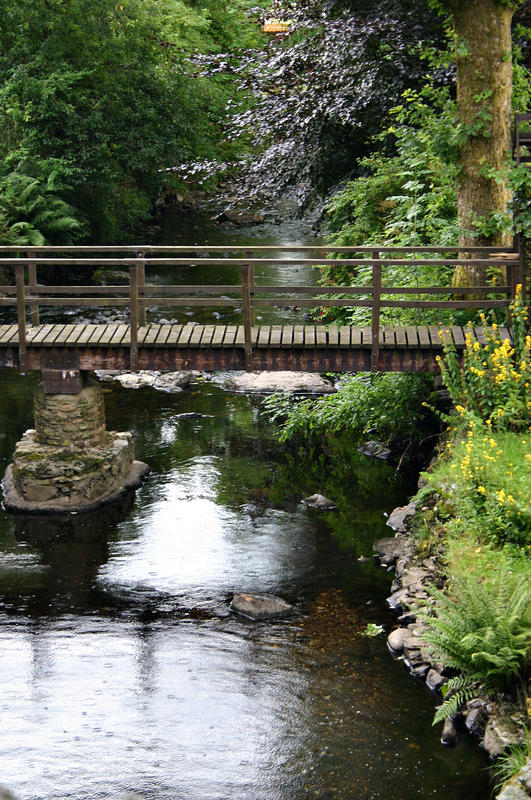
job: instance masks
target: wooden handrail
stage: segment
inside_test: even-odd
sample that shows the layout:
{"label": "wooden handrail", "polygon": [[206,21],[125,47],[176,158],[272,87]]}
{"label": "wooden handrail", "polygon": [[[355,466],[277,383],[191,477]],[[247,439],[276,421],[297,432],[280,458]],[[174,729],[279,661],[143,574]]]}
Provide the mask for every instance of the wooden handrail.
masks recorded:
{"label": "wooden handrail", "polygon": [[248,263],[241,266],[242,284],[242,290],[244,334],[245,366],[247,371],[251,369],[252,361],[252,341],[251,337],[252,321],[251,298],[250,267]]}
{"label": "wooden handrail", "polygon": [[[26,364],[26,309],[30,309],[30,320],[33,325],[39,325],[39,306],[60,307],[71,305],[131,308],[130,366],[133,370],[138,368],[138,329],[146,324],[146,307],[157,300],[168,306],[209,307],[215,305],[232,307],[242,304],[246,369],[252,369],[253,355],[252,338],[255,308],[285,306],[287,302],[297,307],[358,307],[371,309],[371,369],[378,368],[381,335],[380,316],[382,308],[469,309],[508,307],[519,283],[526,283],[525,247],[521,244],[506,253],[495,247],[412,247],[332,248],[320,246],[258,246],[252,251],[243,246],[92,246],[36,247],[27,251],[26,257],[20,257],[20,248],[0,245],[0,265],[14,266],[16,281],[14,286],[1,287],[0,306],[16,306],[19,332],[19,364],[22,372]],[[474,299],[454,299],[455,288],[450,286],[386,286],[383,282],[385,267],[430,265],[453,266],[464,263],[462,258],[427,257],[427,253],[464,253],[476,255],[465,260],[469,266],[502,266],[507,268],[507,282],[500,286],[473,287]],[[372,268],[371,285],[342,286],[255,285],[255,265],[278,265],[286,268],[334,266],[347,266]],[[187,267],[196,264],[203,266],[234,266],[241,271],[241,284],[178,285],[146,284],[145,266]],[[119,266],[129,270],[129,285],[109,286],[85,286],[43,285],[37,283],[37,269],[64,265],[92,267]],[[446,299],[387,299],[395,295],[448,295]],[[366,253],[366,258],[332,258],[331,253],[348,255]],[[121,258],[101,257],[102,253],[134,253]],[[301,254],[297,259],[277,257],[279,252]],[[49,253],[70,253],[73,257],[49,257]],[[24,267],[28,267],[28,286],[25,285]],[[228,257],[227,253],[241,253],[243,257]],[[167,257],[152,257],[159,252]],[[255,251],[263,252],[257,259]],[[187,257],[174,254],[188,253]]]}
{"label": "wooden handrail", "polygon": [[[202,258],[197,260],[188,258],[125,258],[121,259],[109,258],[72,259],[64,258],[45,258],[33,259],[14,257],[10,258],[0,258],[0,266],[28,265],[33,262],[40,266],[88,266],[92,268],[106,266],[127,267],[131,265],[160,266],[241,266],[249,262],[249,259],[233,258]],[[360,259],[345,258],[340,260],[323,257],[321,258],[302,258],[295,260],[283,258],[255,258],[253,264],[263,266],[283,266],[288,267],[309,266],[318,268],[324,266],[369,266],[375,263],[385,266],[416,266],[427,264],[434,266],[455,266],[462,265],[464,259],[377,259],[372,258]],[[519,253],[512,254],[513,258],[466,259],[466,266],[505,266],[519,263]]]}
{"label": "wooden handrail", "polygon": [[[36,246],[31,250],[37,254],[43,252],[137,252],[141,251],[145,254],[155,252],[238,252],[247,253],[249,249],[248,245],[165,245],[52,245]],[[318,245],[253,245],[253,251],[298,252],[304,252],[317,251],[326,253],[361,252],[372,253],[376,246],[330,246],[322,244]],[[441,252],[480,252],[484,253],[499,252],[501,248],[497,246],[462,246],[456,245],[434,246],[392,246],[378,245],[378,251],[383,252],[416,252],[420,253]],[[20,246],[12,245],[0,245],[0,252],[20,252]],[[506,252],[515,252],[513,248]]]}
{"label": "wooden handrail", "polygon": [[24,267],[18,264],[15,271],[16,275],[16,288],[17,318],[19,341],[18,347],[19,357],[19,368],[20,372],[26,372],[26,304],[24,278]]}

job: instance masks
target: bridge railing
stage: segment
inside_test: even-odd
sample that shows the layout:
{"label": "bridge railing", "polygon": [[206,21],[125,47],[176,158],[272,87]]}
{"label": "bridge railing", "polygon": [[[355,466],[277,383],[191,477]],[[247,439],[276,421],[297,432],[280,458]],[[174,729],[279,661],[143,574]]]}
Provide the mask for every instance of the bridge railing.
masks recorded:
{"label": "bridge railing", "polygon": [[[252,365],[254,316],[256,307],[286,307],[286,299],[296,297],[296,307],[359,307],[371,309],[371,366],[376,369],[381,341],[381,308],[440,309],[475,309],[508,307],[519,283],[526,285],[525,249],[521,247],[501,252],[497,247],[385,247],[263,246],[251,248],[243,246],[48,246],[27,248],[0,246],[0,267],[14,268],[15,285],[0,287],[0,306],[15,306],[17,312],[19,363],[22,371],[26,362],[28,311],[30,325],[39,325],[39,307],[55,307],[128,308],[130,315],[130,362],[132,370],[138,367],[138,329],[146,323],[146,308],[162,300],[165,307],[241,307],[243,315],[245,362],[248,369]],[[463,264],[471,268],[500,268],[502,284],[474,286],[467,295],[451,286],[415,285],[397,286],[383,283],[386,267],[410,267],[418,273],[418,267],[454,267]],[[371,282],[364,285],[296,285],[288,284],[264,285],[255,281],[256,269],[269,266],[322,268],[339,265],[344,267],[371,269]],[[152,267],[180,270],[190,266],[236,268],[239,283],[211,284],[155,284],[146,282],[146,269]],[[58,267],[86,269],[90,276],[96,269],[119,268],[128,272],[129,281],[120,285],[87,285],[42,284],[43,275]],[[408,299],[413,295],[424,295],[435,299]]]}

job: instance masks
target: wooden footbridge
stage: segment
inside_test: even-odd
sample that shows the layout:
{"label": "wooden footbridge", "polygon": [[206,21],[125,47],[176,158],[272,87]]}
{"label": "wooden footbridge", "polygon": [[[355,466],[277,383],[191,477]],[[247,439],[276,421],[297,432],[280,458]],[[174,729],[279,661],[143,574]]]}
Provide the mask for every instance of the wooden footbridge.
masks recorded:
{"label": "wooden footbridge", "polygon": [[[499,253],[499,248],[477,247],[398,248],[298,247],[238,247],[138,246],[37,247],[21,253],[20,248],[0,246],[0,268],[13,268],[14,284],[0,287],[0,304],[4,318],[0,328],[0,366],[21,370],[43,370],[47,391],[78,391],[80,371],[100,369],[146,369],[364,371],[435,371],[435,357],[442,347],[438,324],[422,324],[422,314],[428,310],[508,308],[518,283],[526,285],[527,278],[524,248]],[[363,327],[314,324],[295,319],[291,324],[255,325],[257,309],[288,306],[293,309],[362,307],[369,310],[371,324]],[[320,268],[338,264],[372,277],[363,286],[327,285],[263,284],[262,273],[271,267],[284,277],[293,268]],[[451,286],[429,286],[421,279],[435,267],[450,267],[465,263],[473,269],[497,271],[502,280],[474,288],[474,297],[457,297]],[[149,323],[147,310],[155,306],[180,310],[221,308],[241,312],[241,324]],[[123,320],[107,324],[71,324],[63,313],[81,308],[90,313],[115,308]],[[419,325],[382,325],[381,310],[416,308]],[[119,270],[120,285],[92,285],[91,279],[96,270]],[[212,275],[210,283],[186,284],[186,271],[192,265]],[[410,285],[393,285],[392,277],[397,267],[411,271]],[[449,328],[457,349],[464,348],[466,327],[455,325]],[[87,272],[86,285],[72,285],[73,269],[77,275]],[[478,340],[483,342],[483,328],[469,329]],[[229,283],[221,282],[227,274],[237,277]],[[63,276],[62,282],[53,282],[56,274]],[[510,330],[502,328],[502,334],[510,337]]]}

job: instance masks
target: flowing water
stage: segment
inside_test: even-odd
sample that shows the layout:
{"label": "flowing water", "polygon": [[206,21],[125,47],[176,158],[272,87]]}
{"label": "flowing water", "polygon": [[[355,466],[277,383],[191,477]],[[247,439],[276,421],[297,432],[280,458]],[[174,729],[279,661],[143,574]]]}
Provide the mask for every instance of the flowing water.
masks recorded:
{"label": "flowing water", "polygon": [[[412,488],[387,465],[344,450],[344,463],[332,458],[287,464],[259,410],[260,400],[226,393],[207,380],[179,395],[167,395],[148,389],[131,392],[105,383],[108,428],[133,431],[138,457],[150,464],[152,472],[133,498],[96,515],[57,519],[0,515],[0,705],[1,733],[0,780],[21,800],[108,800],[133,790],[146,800],[358,800],[432,798],[439,800],[485,800],[489,793],[484,761],[473,741],[466,739],[453,751],[439,745],[440,731],[431,727],[435,698],[386,652],[385,637],[369,638],[360,635],[370,621],[391,628],[396,615],[385,606],[391,577],[369,559],[372,541],[388,532],[383,514],[404,501]],[[39,375],[0,374],[0,468],[4,470],[17,439],[32,423],[32,392]],[[295,604],[293,617],[254,624],[227,612],[234,591],[275,592]],[[301,497],[320,490],[338,502],[338,511],[319,515],[299,505]],[[205,415],[195,420],[178,416],[191,411]]]}

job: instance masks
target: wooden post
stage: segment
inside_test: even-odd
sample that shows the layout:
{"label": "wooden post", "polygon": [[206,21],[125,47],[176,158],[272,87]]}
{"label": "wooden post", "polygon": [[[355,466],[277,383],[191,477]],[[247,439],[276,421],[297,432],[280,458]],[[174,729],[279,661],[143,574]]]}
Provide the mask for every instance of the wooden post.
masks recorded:
{"label": "wooden post", "polygon": [[134,371],[138,370],[138,321],[139,317],[138,310],[138,269],[135,264],[130,267],[130,369]]}
{"label": "wooden post", "polygon": [[[30,294],[35,294],[37,286],[37,266],[36,262],[29,262],[28,267],[28,287],[30,291]],[[40,324],[39,309],[38,303],[31,300],[29,304],[30,310],[30,320],[32,326],[37,326]],[[35,258],[35,251],[27,251],[27,258]]]}
{"label": "wooden post", "polygon": [[243,311],[244,333],[245,365],[246,371],[251,371],[252,367],[252,353],[251,330],[252,326],[251,315],[250,269],[249,265],[242,265],[242,289]]}
{"label": "wooden post", "polygon": [[[142,299],[144,299],[145,275],[145,252],[140,250],[137,254],[137,258],[143,259],[137,267],[137,275],[139,294]],[[146,308],[145,304],[140,304],[138,307],[138,322],[139,326],[146,326]]]}
{"label": "wooden post", "polygon": [[26,305],[24,279],[24,264],[19,264],[15,266],[16,278],[17,314],[19,346],[19,372],[26,372],[26,353],[27,349],[26,340]]}
{"label": "wooden post", "polygon": [[528,306],[529,300],[528,272],[527,255],[527,243],[524,235],[519,235],[517,242],[517,248],[519,256],[518,277],[517,282],[522,284],[522,297],[524,305]]}
{"label": "wooden post", "polygon": [[255,276],[255,266],[253,262],[254,255],[254,251],[248,251],[246,254],[250,260],[249,267],[249,274],[250,296],[250,314],[251,326],[255,326],[255,311],[254,298]]}
{"label": "wooden post", "polygon": [[[380,311],[381,297],[381,263],[373,263],[372,290],[372,331],[371,354],[371,372],[378,372],[379,352]],[[379,259],[379,251],[373,251],[372,255],[373,259]]]}

